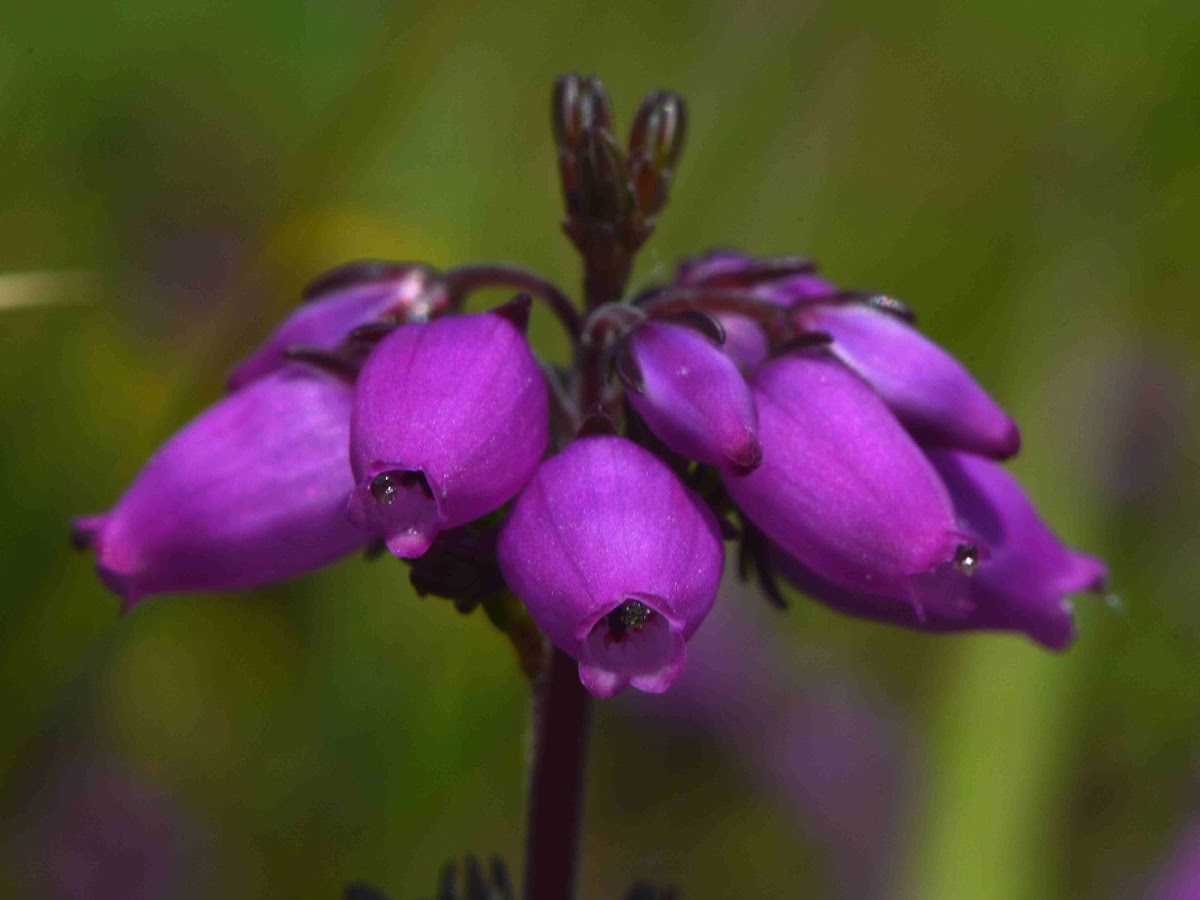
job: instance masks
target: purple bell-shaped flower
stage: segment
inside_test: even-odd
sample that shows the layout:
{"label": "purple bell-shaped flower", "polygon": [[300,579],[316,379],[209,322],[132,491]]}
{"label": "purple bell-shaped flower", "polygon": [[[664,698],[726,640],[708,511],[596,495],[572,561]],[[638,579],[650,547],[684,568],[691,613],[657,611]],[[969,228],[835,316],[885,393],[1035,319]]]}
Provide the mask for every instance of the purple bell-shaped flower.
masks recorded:
{"label": "purple bell-shaped flower", "polygon": [[456,527],[490,513],[515,495],[526,483],[544,454],[548,438],[548,396],[543,374],[520,329],[505,315],[491,312],[403,325],[383,339],[367,358],[357,380],[351,428],[351,460],[357,485],[349,502],[349,515],[357,525],[383,536],[393,554],[415,559],[426,551],[440,530]]}
{"label": "purple bell-shaped flower", "polygon": [[295,576],[328,563],[365,544],[365,534],[345,520],[345,501],[354,485],[348,462],[349,430],[352,391],[349,383],[294,363],[262,377],[218,402],[183,428],[153,455],[115,506],[107,513],[75,520],[77,540],[95,548],[97,569],[103,581],[121,596],[127,608],[149,594],[176,591],[214,591],[246,589]]}
{"label": "purple bell-shaped flower", "polygon": [[832,336],[831,351],[869,383],[915,437],[925,444],[949,446],[997,458],[1015,456],[1021,444],[1017,425],[952,355],[895,315],[863,303],[816,303],[800,307],[795,314],[804,330],[825,332]]}
{"label": "purple bell-shaped flower", "polygon": [[592,694],[606,698],[630,685],[650,693],[664,692],[684,668],[685,644],[710,610],[719,585],[723,561],[722,539],[714,515],[657,457],[628,440],[611,435],[580,438],[541,465],[519,497],[499,538],[498,555],[504,578],[551,641],[579,662],[580,679]]}
{"label": "purple bell-shaped flower", "polygon": [[305,293],[306,302],[280,324],[259,349],[235,368],[228,381],[229,390],[235,390],[282,367],[287,361],[283,353],[290,347],[301,345],[326,350],[335,349],[355,327],[386,317],[407,321],[424,320],[443,312],[448,302],[447,294],[432,269],[423,265],[359,261],[334,269],[312,283]]}
{"label": "purple bell-shaped flower", "polygon": [[[810,272],[800,271],[789,274],[779,274],[788,267],[772,260],[761,260],[735,251],[719,250],[686,260],[678,267],[675,284],[680,287],[715,289],[737,289],[785,307],[807,300],[827,299],[836,295],[838,290],[832,283]],[[770,354],[768,337],[760,322],[749,316],[732,311],[719,311],[711,314],[721,325],[725,333],[724,351],[741,369],[750,370],[767,360]]]}
{"label": "purple bell-shaped flower", "polygon": [[[762,466],[745,476],[722,476],[730,497],[769,538],[826,579],[850,589],[890,596],[920,609],[926,601],[914,587],[911,578],[952,562],[963,541],[947,489],[922,452],[871,388],[838,361],[822,353],[802,352],[781,356],[760,367],[749,380],[758,408],[763,457]],[[963,605],[954,599],[949,614]]]}
{"label": "purple bell-shaped flower", "polygon": [[735,363],[721,349],[695,329],[681,325],[650,321],[639,326],[629,338],[629,353],[637,369],[635,386],[627,395],[630,403],[658,438],[675,452],[700,462],[739,472],[750,471],[760,463],[762,454],[757,434],[757,417],[753,397]]}
{"label": "purple bell-shaped flower", "polygon": [[[933,632],[956,632],[981,629],[1018,631],[1051,649],[1063,650],[1074,638],[1074,619],[1067,596],[1078,592],[1102,590],[1107,574],[1103,562],[1064,546],[1041,519],[1016,480],[999,464],[981,456],[950,450],[932,450],[928,456],[950,492],[963,530],[988,548],[987,553],[972,564],[924,584],[926,615],[918,616],[911,607],[887,598],[841,588],[815,574],[810,568],[781,553],[775,560],[781,574],[804,592],[834,608],[850,614]],[[964,595],[970,604],[965,614],[948,615],[938,612]],[[941,601],[929,595],[936,590],[947,596]]]}

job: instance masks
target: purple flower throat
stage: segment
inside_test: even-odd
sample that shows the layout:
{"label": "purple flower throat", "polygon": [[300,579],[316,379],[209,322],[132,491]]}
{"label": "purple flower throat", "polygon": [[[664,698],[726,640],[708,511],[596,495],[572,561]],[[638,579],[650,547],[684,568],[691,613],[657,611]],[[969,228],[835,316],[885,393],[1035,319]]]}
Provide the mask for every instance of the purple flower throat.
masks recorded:
{"label": "purple flower throat", "polygon": [[[956,359],[917,330],[910,308],[887,295],[838,287],[802,257],[763,258],[724,249],[683,260],[670,280],[629,291],[631,267],[667,204],[688,129],[685,102],[675,94],[656,90],[640,104],[625,142],[618,142],[609,100],[598,79],[568,75],[555,85],[551,114],[565,207],[564,231],[584,262],[580,301],[527,269],[471,263],[440,272],[422,263],[352,262],[314,280],[301,304],[229,378],[228,393],[161,446],[110,511],[75,521],[78,541],[94,548],[99,576],[130,607],[154,593],[243,590],[301,575],[359,549],[385,550],[405,561],[417,592],[448,597],[464,612],[482,605],[534,672],[552,644],[577,661],[583,686],[601,698],[625,689],[665,692],[686,665],[687,645],[717,599],[728,544],[742,579],[755,579],[768,599],[782,605],[786,584],[844,613],[930,632],[1007,629],[1059,650],[1075,637],[1069,594],[1102,588],[1105,566],[1059,542],[1003,465],[1021,447],[1017,425]],[[555,367],[540,357],[525,333],[534,301],[550,309],[572,343],[571,365]],[[484,312],[463,312],[469,295],[499,286],[517,293],[511,302]]]}

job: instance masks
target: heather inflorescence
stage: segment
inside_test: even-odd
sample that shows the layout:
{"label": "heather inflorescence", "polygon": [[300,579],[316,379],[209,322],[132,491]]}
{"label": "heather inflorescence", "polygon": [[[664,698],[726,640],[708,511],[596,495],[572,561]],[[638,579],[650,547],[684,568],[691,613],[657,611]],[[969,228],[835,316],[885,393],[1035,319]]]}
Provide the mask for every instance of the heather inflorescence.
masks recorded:
{"label": "heather inflorescence", "polygon": [[[421,264],[354,262],[313,281],[301,306],[230,376],[227,394],[156,452],[110,512],[77,520],[78,539],[94,548],[100,577],[130,606],[157,593],[246,589],[299,575],[362,548],[384,547],[408,563],[417,590],[451,598],[464,611],[481,604],[526,650],[538,634],[577,661],[580,680],[597,697],[623,690],[666,691],[684,668],[687,643],[716,601],[727,551],[774,602],[783,602],[782,581],[843,612],[927,631],[1012,630],[1061,650],[1075,633],[1068,594],[1102,587],[1104,565],[1059,543],[1002,463],[1020,449],[1016,424],[953,356],[921,334],[908,307],[883,294],[841,289],[801,257],[762,258],[722,249],[685,260],[668,282],[628,288],[633,262],[667,201],[686,132],[685,105],[674,93],[654,92],[641,104],[625,146],[616,141],[608,98],[597,80],[567,75],[555,87],[552,114],[566,208],[564,229],[585,263],[582,302],[520,267],[472,263],[440,272]],[[527,340],[530,305],[544,303],[571,338],[572,357],[566,366],[548,363]],[[478,289],[498,287],[519,293],[500,308],[467,313],[463,302]]]}

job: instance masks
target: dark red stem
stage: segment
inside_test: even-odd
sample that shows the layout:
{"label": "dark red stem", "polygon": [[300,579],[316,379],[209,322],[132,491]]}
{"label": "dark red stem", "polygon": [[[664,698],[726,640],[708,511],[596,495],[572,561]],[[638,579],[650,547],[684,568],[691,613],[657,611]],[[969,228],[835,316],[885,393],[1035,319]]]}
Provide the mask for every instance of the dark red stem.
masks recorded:
{"label": "dark red stem", "polygon": [[445,277],[453,297],[458,301],[475,290],[497,287],[510,287],[527,293],[546,304],[557,317],[573,340],[578,340],[582,326],[582,317],[568,297],[552,284],[541,277],[519,267],[500,264],[483,263],[460,266],[448,271]]}
{"label": "dark red stem", "polygon": [[584,792],[584,777],[589,736],[591,698],[581,683],[576,662],[562,651],[554,647],[545,670],[534,685],[533,734],[525,865],[525,900],[571,900],[575,895]]}

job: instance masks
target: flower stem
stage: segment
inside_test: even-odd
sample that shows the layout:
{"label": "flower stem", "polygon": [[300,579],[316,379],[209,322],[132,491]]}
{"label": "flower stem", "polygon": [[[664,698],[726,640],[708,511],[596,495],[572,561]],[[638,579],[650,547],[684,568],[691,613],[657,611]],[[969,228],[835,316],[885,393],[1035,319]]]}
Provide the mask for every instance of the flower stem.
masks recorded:
{"label": "flower stem", "polygon": [[481,263],[458,266],[446,272],[446,279],[456,297],[461,300],[466,294],[479,289],[509,287],[526,292],[543,302],[556,316],[572,339],[578,339],[582,326],[582,317],[566,295],[545,279],[519,267],[502,264]]}
{"label": "flower stem", "polygon": [[534,686],[533,735],[525,865],[525,900],[569,900],[575,896],[579,842],[581,830],[586,759],[590,726],[590,696],[580,682],[576,662],[559,649],[554,648],[544,671]]}

